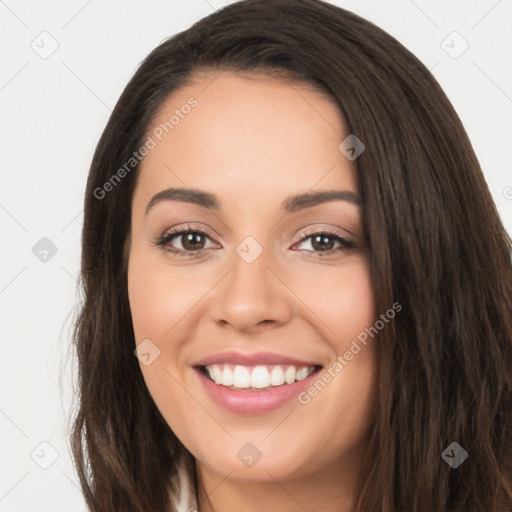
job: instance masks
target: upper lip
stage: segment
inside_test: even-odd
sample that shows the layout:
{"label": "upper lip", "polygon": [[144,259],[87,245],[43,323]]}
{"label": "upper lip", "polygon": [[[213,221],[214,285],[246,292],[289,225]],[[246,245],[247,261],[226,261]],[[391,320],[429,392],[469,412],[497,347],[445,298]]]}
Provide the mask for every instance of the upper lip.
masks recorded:
{"label": "upper lip", "polygon": [[282,354],[267,352],[260,352],[248,354],[232,351],[227,351],[207,356],[196,361],[192,366],[207,366],[215,364],[226,363],[236,364],[244,366],[266,365],[279,364],[291,365],[299,367],[322,366],[317,362],[307,361],[294,358]]}

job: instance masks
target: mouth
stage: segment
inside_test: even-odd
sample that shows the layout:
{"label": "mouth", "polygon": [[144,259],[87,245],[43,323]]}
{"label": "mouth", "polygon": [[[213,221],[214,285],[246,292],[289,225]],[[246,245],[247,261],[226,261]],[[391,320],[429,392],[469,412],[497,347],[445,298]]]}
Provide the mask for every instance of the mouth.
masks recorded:
{"label": "mouth", "polygon": [[201,360],[192,365],[194,372],[202,388],[214,403],[231,412],[249,415],[262,414],[281,407],[295,398],[310,385],[323,366],[313,362],[300,361],[295,359],[267,354],[248,356],[231,353],[224,353]]}
{"label": "mouth", "polygon": [[280,387],[293,384],[308,378],[314,373],[318,372],[322,367],[319,365],[305,366],[277,364],[275,365],[257,365],[249,366],[224,363],[219,364],[203,365],[195,367],[204,377],[217,385],[233,390],[252,392],[257,392],[268,391]]}

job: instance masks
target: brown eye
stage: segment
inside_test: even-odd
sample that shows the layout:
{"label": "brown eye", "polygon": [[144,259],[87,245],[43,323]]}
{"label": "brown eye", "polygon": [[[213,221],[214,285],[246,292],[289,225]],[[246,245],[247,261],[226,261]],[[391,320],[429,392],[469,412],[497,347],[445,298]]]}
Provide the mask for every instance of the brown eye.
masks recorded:
{"label": "brown eye", "polygon": [[[307,236],[302,239],[299,246],[299,250],[304,250],[310,252],[317,253],[320,255],[327,255],[344,252],[355,247],[354,243],[334,233],[326,232],[321,232],[317,233],[314,233]],[[336,247],[335,244],[339,244]],[[305,245],[306,247],[300,247]]]}
{"label": "brown eye", "polygon": [[181,237],[182,246],[186,250],[195,251],[193,250],[203,249],[205,244],[205,240],[203,234],[198,232],[192,232],[192,233],[177,235],[174,237]]}
{"label": "brown eye", "polygon": [[202,255],[202,252],[214,245],[206,246],[207,241],[212,239],[207,234],[199,230],[189,229],[178,229],[173,231],[168,232],[163,235],[156,245],[161,246],[164,250],[179,256],[187,256],[192,257]]}
{"label": "brown eye", "polygon": [[312,241],[312,247],[316,250],[322,251],[331,250],[336,242],[332,236],[328,235],[319,234],[311,237]]}

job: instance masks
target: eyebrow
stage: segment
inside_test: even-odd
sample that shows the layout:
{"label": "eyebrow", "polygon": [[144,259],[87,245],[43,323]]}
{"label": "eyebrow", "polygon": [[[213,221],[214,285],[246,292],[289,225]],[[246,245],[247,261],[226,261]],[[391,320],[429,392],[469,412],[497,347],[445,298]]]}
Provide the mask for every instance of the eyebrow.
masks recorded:
{"label": "eyebrow", "polygon": [[[291,196],[287,198],[281,203],[280,210],[286,213],[292,213],[324,203],[339,200],[345,201],[360,207],[363,205],[362,199],[356,193],[346,190],[328,190],[330,191],[312,192]],[[146,207],[145,214],[147,214],[154,206],[163,201],[179,201],[194,204],[209,210],[220,210],[221,206],[221,202],[214,194],[195,189],[183,188],[169,188],[159,192],[152,197]]]}

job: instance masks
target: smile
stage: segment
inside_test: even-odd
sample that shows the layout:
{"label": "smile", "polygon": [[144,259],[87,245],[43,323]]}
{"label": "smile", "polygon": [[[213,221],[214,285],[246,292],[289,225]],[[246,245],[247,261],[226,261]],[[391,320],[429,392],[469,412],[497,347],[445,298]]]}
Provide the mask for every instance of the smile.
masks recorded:
{"label": "smile", "polygon": [[226,363],[203,366],[205,371],[205,375],[216,384],[224,386],[230,389],[265,390],[284,385],[300,381],[306,378],[315,371],[316,366],[273,365],[262,365],[252,366],[234,365]]}
{"label": "smile", "polygon": [[234,352],[225,352],[207,357],[197,361],[192,366],[200,386],[207,396],[215,405],[220,406],[225,410],[239,414],[253,415],[265,413],[276,409],[297,398],[298,394],[310,385],[315,374],[320,371],[323,366],[317,362],[300,360],[277,354],[268,353],[248,354],[242,354]]}

